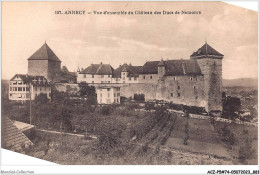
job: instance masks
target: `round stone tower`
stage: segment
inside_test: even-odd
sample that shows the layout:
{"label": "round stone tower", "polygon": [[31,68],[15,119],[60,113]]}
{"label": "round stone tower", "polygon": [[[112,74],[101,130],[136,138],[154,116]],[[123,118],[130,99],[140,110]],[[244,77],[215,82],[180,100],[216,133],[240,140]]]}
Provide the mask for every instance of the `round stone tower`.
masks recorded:
{"label": "round stone tower", "polygon": [[206,43],[189,57],[192,59],[195,59],[197,62],[199,66],[204,77],[204,99],[206,103],[205,107],[207,112],[215,112],[222,111],[222,60],[224,56],[214,49],[209,45]]}

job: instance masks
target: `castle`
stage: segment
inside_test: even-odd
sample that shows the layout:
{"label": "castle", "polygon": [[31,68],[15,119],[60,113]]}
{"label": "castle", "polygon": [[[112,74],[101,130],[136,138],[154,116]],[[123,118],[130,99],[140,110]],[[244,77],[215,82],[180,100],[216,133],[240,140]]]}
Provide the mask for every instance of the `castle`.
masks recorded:
{"label": "castle", "polygon": [[[103,90],[111,89],[111,87],[120,87],[121,96],[128,97],[132,97],[136,94],[145,94],[145,100],[163,100],[179,104],[183,104],[191,106],[205,107],[206,111],[222,111],[222,60],[224,56],[213,48],[207,43],[206,43],[195,52],[191,54],[190,59],[171,60],[151,61],[146,62],[143,66],[134,66],[126,64],[121,65],[115,70],[108,64],[93,64],[86,68],[78,72],[77,83],[86,82],[100,88],[101,85]],[[108,97],[106,101],[111,101]]]}
{"label": "castle", "polygon": [[[78,69],[77,74],[68,71],[66,67],[61,68],[61,61],[49,47],[46,43],[30,57],[28,59],[28,72],[29,76],[42,76],[52,83],[58,82],[69,83],[76,83],[85,82],[96,87],[98,102],[105,103],[109,103],[120,102],[119,97],[134,97],[134,94],[143,94],[146,101],[153,100],[162,100],[184,105],[193,106],[204,107],[207,112],[214,111],[222,111],[222,60],[224,56],[206,43],[195,52],[191,54],[190,59],[168,60],[148,61],[142,66],[134,66],[130,64],[124,64],[115,69],[109,64],[92,64],[88,67],[84,69]],[[115,94],[111,94],[112,93],[111,89],[115,89]],[[104,97],[104,92],[106,92]]]}

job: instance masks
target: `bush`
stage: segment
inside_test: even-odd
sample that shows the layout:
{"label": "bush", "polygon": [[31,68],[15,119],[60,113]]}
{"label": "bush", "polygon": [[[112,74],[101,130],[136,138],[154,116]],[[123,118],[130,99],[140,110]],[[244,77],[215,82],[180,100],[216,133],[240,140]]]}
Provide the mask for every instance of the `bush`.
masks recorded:
{"label": "bush", "polygon": [[47,94],[40,93],[37,97],[36,95],[34,102],[37,104],[44,104],[48,102],[49,100],[47,96]]}
{"label": "bush", "polygon": [[100,111],[101,115],[106,115],[106,116],[110,115],[113,109],[112,109],[111,105],[104,105],[106,106],[102,106]]}
{"label": "bush", "polygon": [[226,124],[222,129],[221,132],[222,137],[222,141],[230,143],[230,145],[234,145],[236,141],[235,137],[234,135],[228,127]]}
{"label": "bush", "polygon": [[134,94],[134,100],[141,102],[144,102],[145,100],[145,95],[143,94]]}
{"label": "bush", "polygon": [[189,143],[188,144],[189,138],[189,125],[188,120],[185,126],[185,134],[184,141],[184,145],[188,145]]}

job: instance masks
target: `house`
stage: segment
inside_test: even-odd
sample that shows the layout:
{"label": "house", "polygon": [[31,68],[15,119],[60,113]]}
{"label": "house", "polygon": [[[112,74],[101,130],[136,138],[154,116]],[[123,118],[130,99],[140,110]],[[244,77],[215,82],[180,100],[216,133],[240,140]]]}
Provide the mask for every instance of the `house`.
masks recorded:
{"label": "house", "polygon": [[97,102],[100,104],[105,104],[120,103],[120,87],[108,86],[97,86],[96,88],[97,98]]}
{"label": "house", "polygon": [[47,94],[47,98],[50,99],[51,99],[51,86],[47,79],[45,77],[41,76],[34,76],[21,74],[17,74],[10,80],[9,87],[9,100],[20,101],[22,102],[28,100],[33,100],[40,94]]}
{"label": "house", "polygon": [[99,64],[92,64],[88,67],[87,68],[82,70],[83,71],[78,72],[77,83],[84,82],[88,83],[89,84],[108,84],[112,83],[112,78],[114,69],[113,68],[110,64],[103,64],[102,62]]}
{"label": "house", "polygon": [[20,152],[24,151],[24,149],[28,148],[28,147],[33,145],[32,141],[26,136],[14,125],[13,121],[8,118],[9,117],[2,116],[2,131],[1,136],[2,134],[1,140],[2,148],[8,149],[14,151]]}
{"label": "house", "polygon": [[28,75],[37,76],[44,76],[48,81],[55,82],[59,81],[59,75],[61,68],[61,62],[60,60],[50,48],[47,44],[46,41],[33,55],[28,58]]}
{"label": "house", "polygon": [[122,65],[121,65],[116,69],[114,70],[113,77],[113,81],[111,82],[116,83],[130,84],[133,83],[139,83],[139,71],[141,67],[142,66],[133,66],[130,64],[126,64],[126,63]]}

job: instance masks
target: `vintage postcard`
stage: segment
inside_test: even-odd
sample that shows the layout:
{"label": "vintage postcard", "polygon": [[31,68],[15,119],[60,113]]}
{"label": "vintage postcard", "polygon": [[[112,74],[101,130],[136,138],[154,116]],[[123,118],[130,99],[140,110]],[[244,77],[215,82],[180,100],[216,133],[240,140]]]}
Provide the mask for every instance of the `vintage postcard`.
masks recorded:
{"label": "vintage postcard", "polygon": [[[51,2],[43,1],[11,2],[3,1],[2,6],[2,36],[1,125],[1,147],[5,150],[9,150],[59,165],[258,165],[258,12],[224,2],[169,1],[147,2],[107,2]],[[258,169],[242,169],[246,173],[259,173]],[[203,173],[213,174],[218,172],[212,168]],[[240,172],[233,170],[233,175]]]}

